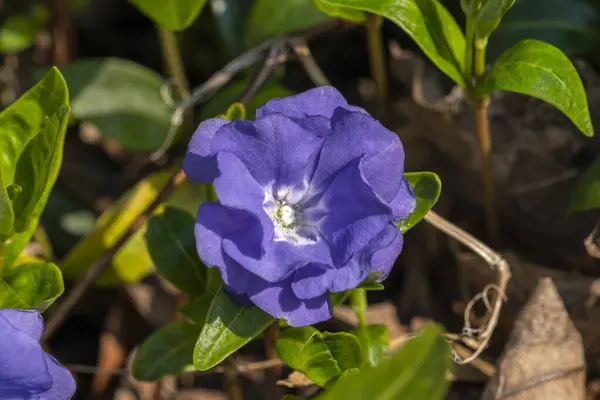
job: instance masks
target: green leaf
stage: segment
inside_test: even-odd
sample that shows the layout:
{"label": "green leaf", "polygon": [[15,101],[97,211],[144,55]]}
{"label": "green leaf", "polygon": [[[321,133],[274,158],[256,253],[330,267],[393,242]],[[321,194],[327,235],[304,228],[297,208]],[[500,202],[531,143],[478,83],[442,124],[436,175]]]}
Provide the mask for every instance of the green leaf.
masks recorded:
{"label": "green leaf", "polygon": [[360,374],[352,375],[352,379],[342,379],[329,391],[318,397],[319,400],[367,399],[372,400],[418,399],[437,400],[443,399],[447,391],[448,383],[446,376],[451,366],[449,348],[438,327],[432,327],[422,332],[412,339],[395,355],[390,359],[384,360],[375,368],[363,370]]}
{"label": "green leaf", "polygon": [[579,211],[583,211],[600,208],[600,158],[597,158],[586,170],[579,179],[573,192],[572,195],[569,207],[569,211],[574,212]]}
{"label": "green leaf", "polygon": [[161,86],[165,83],[161,76],[147,68],[131,61],[115,58],[94,59],[80,60],[61,68],[71,92],[73,117],[92,123],[100,130],[105,137],[117,141],[125,150],[146,151],[156,150],[164,141],[169,129],[173,107],[166,104],[160,94]]}
{"label": "green leaf", "polygon": [[364,363],[369,366],[374,367],[378,365],[382,360],[385,352],[389,346],[389,337],[387,325],[370,325],[368,326],[359,328],[352,331],[350,333],[354,334],[357,338],[363,351],[364,359]]}
{"label": "green leaf", "polygon": [[132,371],[134,378],[143,381],[156,381],[167,375],[173,375],[178,374],[188,369],[192,364],[192,355],[195,343],[202,327],[193,324],[182,322],[171,322],[154,333],[147,339],[142,344],[136,354],[133,364]]}
{"label": "green leaf", "polygon": [[38,27],[34,20],[30,16],[21,14],[8,17],[2,24],[0,27],[0,54],[6,54],[19,52],[33,45],[38,31]]}
{"label": "green leaf", "polygon": [[55,299],[61,295],[64,289],[63,281],[61,272],[57,266],[51,263],[27,263],[5,271],[5,273],[0,279],[0,308],[36,309],[42,312],[53,303]]}
{"label": "green leaf", "polygon": [[[45,205],[51,188],[55,182],[62,157],[62,146],[64,139],[68,110],[68,91],[63,77],[56,68],[52,68],[44,78],[0,114],[0,175],[3,187],[0,191],[0,218],[4,222],[0,234],[6,235],[13,232],[13,227],[20,233],[18,240],[11,238],[11,254],[19,254],[35,230],[35,224]],[[9,209],[7,201],[8,193],[7,188],[21,186],[21,193],[14,198]],[[16,256],[5,256],[5,265],[10,265]]]}
{"label": "green leaf", "polygon": [[[9,236],[12,232],[14,221],[14,213],[11,200],[8,194],[7,187],[3,182],[1,171],[0,172],[0,236]],[[4,243],[0,243],[0,247],[4,245]],[[3,251],[1,247],[0,250]],[[2,241],[1,237],[0,241]]]}
{"label": "green leaf", "polygon": [[214,298],[215,293],[207,293],[193,299],[179,308],[179,312],[183,313],[186,316],[195,324],[202,326],[204,323],[213,298]]}
{"label": "green leaf", "polygon": [[372,273],[369,273],[366,279],[362,282],[360,284],[357,288],[363,289],[367,291],[379,291],[385,289],[384,285],[377,281],[377,279],[383,274],[380,272],[375,272],[377,273],[370,272]]}
{"label": "green leaf", "polygon": [[62,154],[65,135],[67,127],[69,111],[68,101],[65,95],[63,105],[51,116],[41,132],[32,139],[26,146],[18,160],[13,183],[21,187],[22,191],[13,201],[13,208],[15,215],[14,227],[16,232],[20,233],[28,230],[33,222],[38,220],[48,199],[50,192],[56,181],[62,160]]}
{"label": "green leaf", "polygon": [[207,1],[208,0],[129,0],[134,5],[143,13],[157,24],[172,30],[183,30],[193,23],[199,15]]}
{"label": "green leaf", "polygon": [[195,219],[189,213],[175,208],[167,207],[162,213],[155,215],[150,218],[145,236],[147,247],[155,267],[160,274],[183,292],[195,295],[201,295],[206,291],[207,283],[207,269],[197,255],[196,244],[194,233]]}
{"label": "green leaf", "polygon": [[465,38],[460,28],[448,10],[437,0],[321,0],[325,5],[340,6],[370,12],[384,17],[391,20],[407,33],[419,46],[432,62],[443,72],[458,84],[465,86],[466,82],[463,75],[464,63]]}
{"label": "green leaf", "polygon": [[[232,84],[218,91],[213,97],[202,109],[200,115],[202,120],[215,117],[217,115],[225,113],[230,105],[238,99],[247,85],[247,81],[241,81]],[[287,88],[276,83],[270,83],[263,87],[258,93],[250,102],[246,107],[246,118],[252,120],[256,118],[256,109],[264,104],[272,98],[283,98],[295,94]]]}
{"label": "green leaf", "polygon": [[301,371],[310,379],[314,382],[323,387],[329,388],[343,372],[349,369],[356,368],[360,368],[363,362],[363,354],[359,343],[356,337],[349,333],[344,332],[332,333],[327,332],[321,333],[317,332],[312,335],[305,344],[300,357],[302,366]]}
{"label": "green leaf", "polygon": [[503,53],[498,59],[491,70],[477,89],[479,94],[488,94],[499,90],[516,92],[538,98],[551,104],[562,112],[587,136],[593,136],[593,130],[585,90],[576,69],[564,53],[552,45],[536,40],[523,40]]}
{"label": "green leaf", "polygon": [[320,11],[312,4],[310,0],[286,0],[283,6],[280,0],[255,0],[248,20],[245,25],[245,31],[244,40],[246,48],[250,48],[262,42],[274,37],[297,31],[303,30],[327,21],[332,19],[330,16]]}
{"label": "green leaf", "polygon": [[330,15],[336,18],[340,18],[351,22],[358,23],[364,23],[367,19],[367,13],[359,10],[338,6],[326,4],[321,0],[312,0],[314,5],[321,11],[326,14]]}
{"label": "green leaf", "polygon": [[274,322],[273,318],[257,307],[241,306],[236,303],[221,289],[214,297],[207,314],[206,321],[198,338],[194,349],[193,358],[195,367],[202,371],[208,370],[221,362],[231,354],[239,349],[263,331]]}
{"label": "green leaf", "polygon": [[278,355],[287,365],[296,370],[302,370],[302,366],[301,355],[306,343],[311,336],[319,331],[315,328],[311,326],[297,328],[293,327],[283,330],[280,334],[275,344],[275,348]]}
{"label": "green leaf", "polygon": [[412,213],[405,220],[395,224],[401,232],[405,233],[423,219],[427,213],[431,210],[438,200],[441,192],[441,181],[435,173],[429,172],[417,172],[413,173],[406,173],[405,177],[410,185],[416,198],[416,206]]}
{"label": "green leaf", "polygon": [[500,25],[490,38],[488,50],[491,59],[495,59],[504,51],[524,39],[538,39],[556,46],[568,55],[595,54],[600,42],[600,7],[596,0],[528,0],[517,2],[509,13],[505,15]]}
{"label": "green leaf", "polygon": [[[172,171],[161,171],[138,182],[131,190],[126,193],[110,208],[99,217],[93,230],[89,235],[78,243],[65,257],[60,266],[65,276],[75,279],[79,278],[95,260],[101,257],[109,248],[113,246],[132,224],[135,219],[156,197],[168,179],[172,175]],[[153,263],[148,250],[145,239],[148,224],[144,224],[127,242],[111,261],[111,266],[96,283],[101,286],[112,286],[137,282],[152,271]],[[192,215],[196,214],[199,206],[204,200],[203,187],[185,180],[167,202],[168,205],[185,211]],[[161,213],[160,207],[154,214]]]}
{"label": "green leaf", "polygon": [[514,4],[516,0],[488,0],[484,2],[482,7],[477,14],[475,20],[475,31],[477,39],[481,40],[483,39],[487,39],[498,26],[503,17]]}

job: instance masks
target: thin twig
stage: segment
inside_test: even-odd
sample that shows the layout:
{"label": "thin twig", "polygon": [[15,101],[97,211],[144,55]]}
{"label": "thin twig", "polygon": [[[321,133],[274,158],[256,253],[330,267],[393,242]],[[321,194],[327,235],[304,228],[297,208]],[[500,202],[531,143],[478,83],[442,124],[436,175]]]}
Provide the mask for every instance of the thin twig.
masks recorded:
{"label": "thin twig", "polygon": [[[493,287],[498,293],[491,310],[491,313],[487,325],[477,330],[477,338],[480,342],[479,346],[473,354],[464,359],[459,356],[455,353],[457,363],[462,364],[470,363],[480,355],[488,345],[492,335],[497,325],[505,296],[507,286],[511,276],[510,267],[506,260],[498,253],[482,242],[470,234],[431,210],[425,217],[425,220],[432,225],[461,243],[476,253],[488,263],[490,267],[498,272],[498,282]],[[480,297],[487,295],[487,290]]]}
{"label": "thin twig", "polygon": [[331,85],[329,80],[324,73],[314,58],[304,38],[300,37],[294,37],[289,39],[289,44],[291,45],[292,49],[297,56],[305,71],[315,86],[327,86]]}
{"label": "thin twig", "polygon": [[185,179],[185,174],[182,170],[176,171],[158,194],[154,201],[140,214],[136,218],[126,231],[112,247],[105,252],[104,256],[90,266],[82,277],[70,291],[64,300],[60,304],[47,323],[42,339],[44,341],[48,339],[60,325],[86,291],[109,267],[112,259],[119,251],[137,231],[160,204],[164,202]]}
{"label": "thin twig", "polygon": [[262,89],[277,67],[287,60],[287,55],[285,51],[285,43],[281,42],[278,42],[273,44],[270,49],[269,54],[260,70],[256,73],[244,90],[238,101],[245,106],[247,106],[251,100]]}
{"label": "thin twig", "polygon": [[150,160],[154,162],[160,159],[170,147],[175,136],[179,128],[183,122],[183,115],[189,109],[197,105],[210,99],[218,90],[231,81],[232,78],[241,71],[255,64],[266,57],[270,49],[275,45],[288,43],[293,37],[300,37],[306,40],[335,28],[338,28],[344,25],[338,21],[337,22],[320,25],[299,33],[297,35],[278,37],[265,42],[250,50],[226,64],[223,68],[211,76],[205,83],[194,89],[189,98],[180,104],[173,112],[169,130],[162,145],[155,152],[150,155]]}

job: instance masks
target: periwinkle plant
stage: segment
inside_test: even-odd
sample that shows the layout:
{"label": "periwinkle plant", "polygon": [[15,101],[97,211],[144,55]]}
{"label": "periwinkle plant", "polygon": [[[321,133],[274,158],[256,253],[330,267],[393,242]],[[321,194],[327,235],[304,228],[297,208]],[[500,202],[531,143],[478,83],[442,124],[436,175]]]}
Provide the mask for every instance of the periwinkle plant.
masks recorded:
{"label": "periwinkle plant", "polygon": [[381,281],[387,277],[402,248],[402,234],[393,224],[405,220],[415,207],[415,197],[404,176],[404,152],[398,136],[385,128],[362,109],[349,105],[338,91],[331,87],[319,87],[289,98],[272,100],[257,110],[257,121],[211,119],[203,122],[192,139],[183,165],[187,176],[198,183],[214,183],[219,202],[201,204],[195,230],[199,255],[206,265],[218,267],[228,292],[240,301],[253,303],[275,318],[284,319],[292,326],[305,326],[329,319],[332,313],[330,294],[354,289],[372,273]]}

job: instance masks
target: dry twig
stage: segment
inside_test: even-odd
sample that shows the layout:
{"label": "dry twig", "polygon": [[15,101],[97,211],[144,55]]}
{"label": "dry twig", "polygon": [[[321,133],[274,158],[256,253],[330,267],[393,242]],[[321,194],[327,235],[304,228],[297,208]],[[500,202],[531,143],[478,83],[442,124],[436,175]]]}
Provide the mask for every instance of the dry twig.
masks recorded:
{"label": "dry twig", "polygon": [[[471,307],[467,307],[465,311],[465,329],[462,335],[471,338],[475,337],[479,343],[478,347],[473,354],[464,359],[454,352],[455,359],[457,363],[462,364],[470,363],[478,357],[487,346],[497,325],[505,296],[506,288],[511,276],[510,268],[507,262],[501,255],[479,240],[431,210],[425,217],[426,221],[435,227],[461,243],[476,253],[489,264],[490,268],[495,269],[498,273],[498,283],[495,285],[488,285],[485,290],[474,298],[474,302],[483,299],[490,312],[489,319],[485,327],[474,329],[470,328],[470,313]],[[488,293],[492,287],[498,294],[493,305],[489,304]]]}

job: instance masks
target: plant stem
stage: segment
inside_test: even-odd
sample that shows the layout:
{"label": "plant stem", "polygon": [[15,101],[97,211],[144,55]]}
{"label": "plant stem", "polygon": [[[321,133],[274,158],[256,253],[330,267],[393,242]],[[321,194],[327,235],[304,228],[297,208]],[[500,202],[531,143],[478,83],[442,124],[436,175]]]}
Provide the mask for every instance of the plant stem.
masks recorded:
{"label": "plant stem", "polygon": [[468,87],[472,85],[473,67],[473,60],[474,38],[474,22],[472,14],[465,12],[466,20],[466,38],[465,61],[465,75],[468,79],[467,83]]}
{"label": "plant stem", "polygon": [[365,25],[367,33],[369,53],[370,53],[370,65],[371,73],[376,85],[377,91],[377,98],[381,112],[385,109],[387,99],[387,91],[388,81],[387,77],[385,56],[381,28],[384,19],[380,15],[369,14]]}
{"label": "plant stem", "polygon": [[360,327],[364,327],[368,326],[368,324],[366,316],[366,312],[368,304],[366,295],[366,291],[363,289],[357,288],[352,290],[350,296],[351,304],[358,317]]}
{"label": "plant stem", "polygon": [[162,26],[158,26],[159,38],[163,55],[169,75],[173,80],[178,91],[179,96],[184,100],[187,100],[190,96],[190,92],[181,56],[179,49],[175,32]]}
{"label": "plant stem", "polygon": [[[474,96],[474,103],[476,128],[482,167],[482,178],[484,189],[484,201],[486,216],[487,232],[492,245],[496,245],[499,239],[498,234],[497,217],[495,201],[491,134],[490,134],[488,113],[489,97],[485,96]],[[487,41],[476,41],[474,48],[474,77],[478,81],[482,78],[485,72],[485,53],[487,45]]]}

